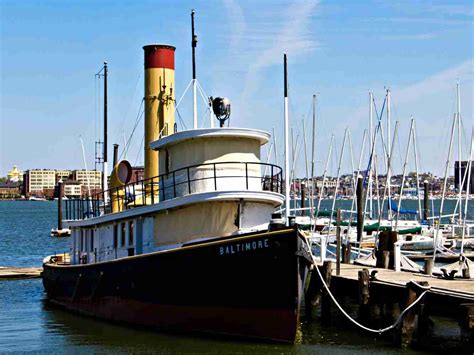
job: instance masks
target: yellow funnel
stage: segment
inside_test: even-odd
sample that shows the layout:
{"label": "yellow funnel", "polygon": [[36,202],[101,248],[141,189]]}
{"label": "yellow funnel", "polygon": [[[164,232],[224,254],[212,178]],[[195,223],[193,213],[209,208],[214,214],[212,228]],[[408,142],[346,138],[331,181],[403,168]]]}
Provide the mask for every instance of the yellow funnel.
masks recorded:
{"label": "yellow funnel", "polygon": [[150,143],[164,136],[174,133],[175,118],[174,115],[174,94],[175,90],[174,79],[174,59],[175,47],[167,45],[148,45],[143,47],[144,51],[145,81],[145,93],[144,97],[145,103],[145,137],[144,141],[145,157],[144,156],[145,167],[144,178],[149,179],[159,175],[158,168],[158,152],[151,150]]}

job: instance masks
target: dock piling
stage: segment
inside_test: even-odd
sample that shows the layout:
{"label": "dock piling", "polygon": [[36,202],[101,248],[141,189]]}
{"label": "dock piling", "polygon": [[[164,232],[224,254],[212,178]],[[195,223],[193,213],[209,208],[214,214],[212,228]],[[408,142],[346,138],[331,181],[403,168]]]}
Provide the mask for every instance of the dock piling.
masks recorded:
{"label": "dock piling", "polygon": [[62,180],[58,181],[58,221],[57,230],[60,231],[62,230],[62,218],[63,220],[62,213],[62,201],[64,190],[63,182],[61,181]]}
{"label": "dock piling", "polygon": [[[326,322],[330,320],[331,306],[332,301],[328,293],[324,288],[324,284],[323,286],[321,282],[321,289],[322,293],[321,298],[321,317],[323,322]],[[322,275],[327,286],[330,287],[331,280],[332,274],[332,261],[328,260],[323,262],[322,271]]]}
{"label": "dock piling", "polygon": [[398,233],[394,231],[384,231],[379,233],[379,243],[378,248],[376,254],[376,267],[388,269],[394,269],[394,250],[395,244],[398,239]]}
{"label": "dock piling", "polygon": [[350,264],[351,258],[351,244],[347,242],[347,237],[342,245],[342,263],[346,264]]}
{"label": "dock piling", "polygon": [[305,296],[305,314],[308,319],[314,319],[314,312],[316,307],[319,303],[319,299],[320,289],[319,284],[321,283],[315,269],[317,266],[313,265],[308,277],[308,285],[306,289]]}
{"label": "dock piling", "polygon": [[433,274],[432,273],[434,262],[433,258],[431,256],[424,258],[424,274],[429,275]]}
{"label": "dock piling", "polygon": [[359,299],[359,315],[361,319],[365,319],[368,317],[369,305],[369,292],[370,278],[369,271],[366,267],[362,270],[359,270],[358,273],[359,287],[358,291]]}
{"label": "dock piling", "polygon": [[306,214],[305,207],[305,203],[306,195],[305,197],[306,190],[306,186],[303,182],[301,185],[301,216],[305,216]]}
{"label": "dock piling", "polygon": [[363,230],[364,216],[364,201],[363,180],[362,176],[358,176],[357,181],[356,191],[357,209],[357,240],[359,248],[361,247],[360,243],[362,239]]}
{"label": "dock piling", "polygon": [[427,180],[425,180],[424,183],[424,197],[423,202],[424,200],[423,213],[423,217],[425,221],[428,221],[429,213],[429,184]]}
{"label": "dock piling", "polygon": [[471,350],[474,345],[474,303],[464,303],[460,305],[460,314],[459,323],[461,330],[461,340],[463,344],[467,347],[471,347]]}
{"label": "dock piling", "polygon": [[[424,331],[429,327],[427,326],[429,319],[427,315],[423,298],[419,304],[408,311],[404,316],[402,320],[397,339],[397,341],[402,348],[405,349],[414,343],[414,333],[417,333],[418,339],[415,339],[419,342],[421,341]],[[405,309],[415,302],[420,295],[425,290],[421,287],[428,286],[428,282],[424,281],[421,281],[417,283],[411,281],[406,284],[405,297],[405,303],[403,309]]]}

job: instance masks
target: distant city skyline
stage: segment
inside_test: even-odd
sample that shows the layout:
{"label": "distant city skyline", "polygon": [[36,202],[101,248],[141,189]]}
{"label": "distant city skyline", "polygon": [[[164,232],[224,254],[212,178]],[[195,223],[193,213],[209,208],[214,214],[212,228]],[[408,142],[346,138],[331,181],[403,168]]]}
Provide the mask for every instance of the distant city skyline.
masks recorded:
{"label": "distant city skyline", "polygon": [[[190,10],[196,8],[197,54],[197,76],[207,95],[229,97],[232,104],[231,125],[277,131],[279,162],[282,166],[282,132],[283,94],[282,63],[283,53],[289,53],[290,118],[296,135],[301,135],[302,118],[306,121],[307,145],[310,148],[311,108],[312,94],[317,93],[316,175],[321,175],[331,134],[336,134],[336,148],[330,161],[330,174],[335,175],[345,127],[351,130],[354,160],[357,166],[364,127],[368,129],[368,92],[373,91],[379,111],[388,86],[392,93],[392,130],[396,120],[400,120],[399,137],[394,148],[394,171],[401,174],[411,115],[416,119],[421,171],[442,176],[447,154],[451,121],[456,110],[455,85],[460,82],[463,125],[463,159],[467,158],[472,127],[474,94],[473,29],[474,9],[471,1],[393,2],[262,1],[257,8],[254,2],[229,0],[205,2],[121,1],[72,1],[1,1],[0,11],[0,177],[15,165],[24,170],[36,168],[85,169],[79,137],[84,139],[88,169],[94,168],[94,142],[97,138],[97,121],[101,122],[100,83],[93,78],[105,59],[109,64],[109,153],[113,143],[123,144],[129,137],[137,117],[143,92],[143,45],[159,42],[176,46],[176,100],[180,98],[191,78],[190,33]],[[141,164],[143,124],[141,120],[131,141],[127,156],[133,165]],[[176,117],[179,129],[192,126],[191,96],[189,91],[179,107],[180,117]],[[209,126],[208,115],[200,101],[199,118],[202,125]],[[296,174],[304,177],[303,151],[301,147]],[[342,167],[345,173],[352,171],[348,150]],[[366,147],[362,168],[366,168],[368,156]],[[408,170],[415,170],[412,158]],[[452,160],[457,159],[457,144]]]}

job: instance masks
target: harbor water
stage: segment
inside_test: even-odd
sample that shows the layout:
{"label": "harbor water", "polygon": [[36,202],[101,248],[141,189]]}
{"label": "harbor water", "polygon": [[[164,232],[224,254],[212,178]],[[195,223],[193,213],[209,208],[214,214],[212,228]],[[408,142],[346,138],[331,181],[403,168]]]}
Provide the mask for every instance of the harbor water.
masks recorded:
{"label": "harbor water", "polygon": [[[47,303],[41,279],[0,281],[0,353],[17,351],[24,352],[53,353],[76,352],[99,353],[109,352],[120,353],[141,352],[178,353],[295,353],[300,354],[331,353],[345,354],[364,353],[398,353],[398,349],[392,346],[390,339],[372,336],[361,332],[345,323],[335,320],[323,326],[318,319],[310,322],[302,320],[299,342],[294,345],[285,345],[171,333],[146,330],[108,323],[68,313]],[[57,203],[50,201],[0,201],[0,266],[41,267],[43,257],[56,253],[60,254],[69,250],[69,238],[52,238],[49,233],[56,223]],[[444,328],[440,330],[447,337],[447,341],[458,336],[458,328],[447,322],[435,322]],[[447,209],[453,207],[455,202],[449,200]],[[330,208],[330,201],[325,201],[323,207]],[[347,206],[350,210],[350,201],[345,201]],[[191,289],[188,297],[192,297]]]}

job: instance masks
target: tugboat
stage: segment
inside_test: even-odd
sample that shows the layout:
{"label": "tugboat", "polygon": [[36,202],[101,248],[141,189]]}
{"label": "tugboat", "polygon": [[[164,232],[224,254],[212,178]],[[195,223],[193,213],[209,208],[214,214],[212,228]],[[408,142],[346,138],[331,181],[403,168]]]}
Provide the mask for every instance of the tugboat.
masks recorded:
{"label": "tugboat", "polygon": [[131,165],[123,160],[115,164],[110,179],[110,188],[88,200],[67,200],[65,223],[71,230],[70,262],[49,257],[44,260],[42,278],[49,302],[78,313],[103,319],[155,328],[225,335],[291,343],[295,341],[299,321],[300,303],[307,271],[312,259],[308,244],[298,229],[273,212],[284,203],[282,169],[276,165],[261,163],[260,147],[269,141],[270,135],[260,130],[223,127],[223,120],[230,115],[230,105],[227,99],[218,98],[213,101],[214,112],[221,123],[220,128],[195,129],[178,132],[175,122],[174,73],[175,47],[167,45],[148,45],[144,47],[145,85],[145,175],[142,181],[130,182]]}

